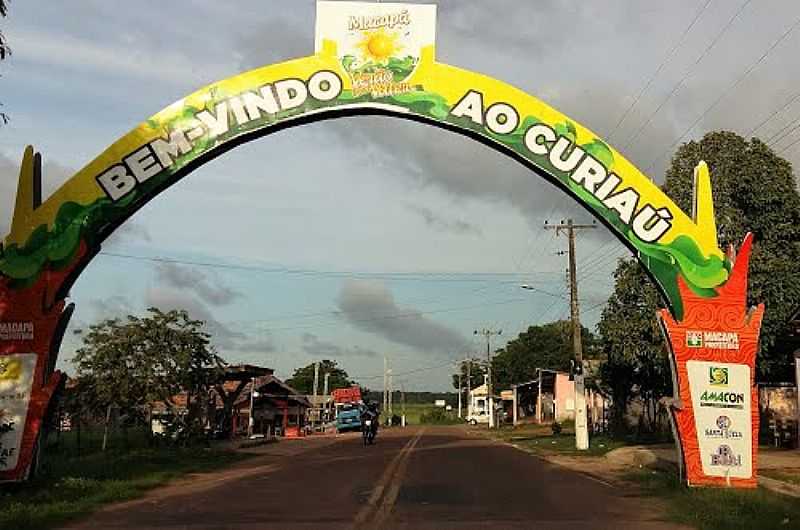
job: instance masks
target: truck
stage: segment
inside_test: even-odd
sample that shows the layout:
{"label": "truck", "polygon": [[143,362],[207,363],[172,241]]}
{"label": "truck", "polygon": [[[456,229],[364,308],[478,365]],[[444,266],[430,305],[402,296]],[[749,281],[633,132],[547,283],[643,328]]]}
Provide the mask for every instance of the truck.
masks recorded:
{"label": "truck", "polygon": [[349,388],[337,389],[331,393],[336,411],[336,428],[338,432],[354,431],[355,430],[360,431],[362,427],[361,422],[361,417],[363,410],[363,403],[360,388],[355,385]]}

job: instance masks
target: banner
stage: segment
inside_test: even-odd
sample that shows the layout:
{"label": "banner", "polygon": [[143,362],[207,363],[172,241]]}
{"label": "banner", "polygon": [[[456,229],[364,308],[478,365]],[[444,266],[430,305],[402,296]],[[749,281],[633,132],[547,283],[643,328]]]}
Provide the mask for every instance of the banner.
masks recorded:
{"label": "banner", "polygon": [[665,310],[659,314],[672,353],[674,391],[673,418],[685,467],[686,480],[689,485],[722,485],[746,487],[756,487],[757,449],[759,421],[757,388],[755,384],[755,361],[764,306],[748,309],[746,305],[748,266],[753,236],[748,234],[736,259],[730,278],[715,298],[700,298],[681,284],[681,291],[686,309],[683,319],[677,321]]}

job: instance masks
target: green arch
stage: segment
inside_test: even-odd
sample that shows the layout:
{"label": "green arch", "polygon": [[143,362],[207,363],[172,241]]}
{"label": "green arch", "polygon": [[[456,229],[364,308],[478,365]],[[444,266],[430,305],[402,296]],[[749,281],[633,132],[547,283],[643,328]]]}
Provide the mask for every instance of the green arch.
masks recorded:
{"label": "green arch", "polygon": [[200,165],[241,143],[282,129],[324,119],[361,114],[377,114],[405,118],[453,130],[488,145],[518,161],[566,191],[610,228],[638,257],[664,295],[676,318],[682,316],[683,306],[677,285],[679,275],[696,294],[711,298],[727,279],[730,266],[717,244],[708,172],[703,163],[696,169],[695,210],[691,218],[678,208],[655,184],[594,133],[534,97],[498,80],[434,61],[432,50],[425,51],[413,74],[401,84],[391,84],[363,93],[355,87],[330,46],[318,54],[245,72],[207,86],[161,110],[116,141],[43,202],[40,197],[40,160],[30,147],[24,153],[16,205],[10,233],[6,236],[0,257],[0,272],[10,289],[20,291],[32,286],[50,271],[72,271],[62,279],[54,299],[62,299],[77,276],[113,230],[155,196]]}

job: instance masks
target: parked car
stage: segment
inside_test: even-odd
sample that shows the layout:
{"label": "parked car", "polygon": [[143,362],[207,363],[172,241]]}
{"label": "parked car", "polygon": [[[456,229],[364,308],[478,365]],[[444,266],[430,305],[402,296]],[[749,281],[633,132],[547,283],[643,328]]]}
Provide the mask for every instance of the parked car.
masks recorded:
{"label": "parked car", "polygon": [[485,423],[488,424],[489,422],[489,417],[484,410],[480,410],[471,414],[466,417],[466,420],[469,424],[474,425]]}

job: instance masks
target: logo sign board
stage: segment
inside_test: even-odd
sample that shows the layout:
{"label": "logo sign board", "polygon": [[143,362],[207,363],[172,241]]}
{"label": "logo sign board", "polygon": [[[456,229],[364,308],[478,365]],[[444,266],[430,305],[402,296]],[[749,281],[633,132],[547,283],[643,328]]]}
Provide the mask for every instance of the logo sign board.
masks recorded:
{"label": "logo sign board", "polygon": [[0,471],[13,469],[17,466],[31,393],[37,354],[13,354],[0,357]]}
{"label": "logo sign board", "polygon": [[412,92],[416,89],[408,80],[420,64],[424,48],[430,49],[432,54],[435,39],[436,5],[415,5],[392,3],[338,2],[322,1],[317,3],[317,18],[315,48],[317,53],[323,53],[325,41],[336,43],[338,60],[352,82],[352,93],[355,98],[367,94],[376,98]]}
{"label": "logo sign board", "polygon": [[708,476],[746,478],[752,478],[752,439],[751,420],[752,408],[750,387],[751,375],[750,369],[747,365],[696,361],[691,360],[686,363],[692,402],[695,406],[694,419],[698,440],[703,472]]}

